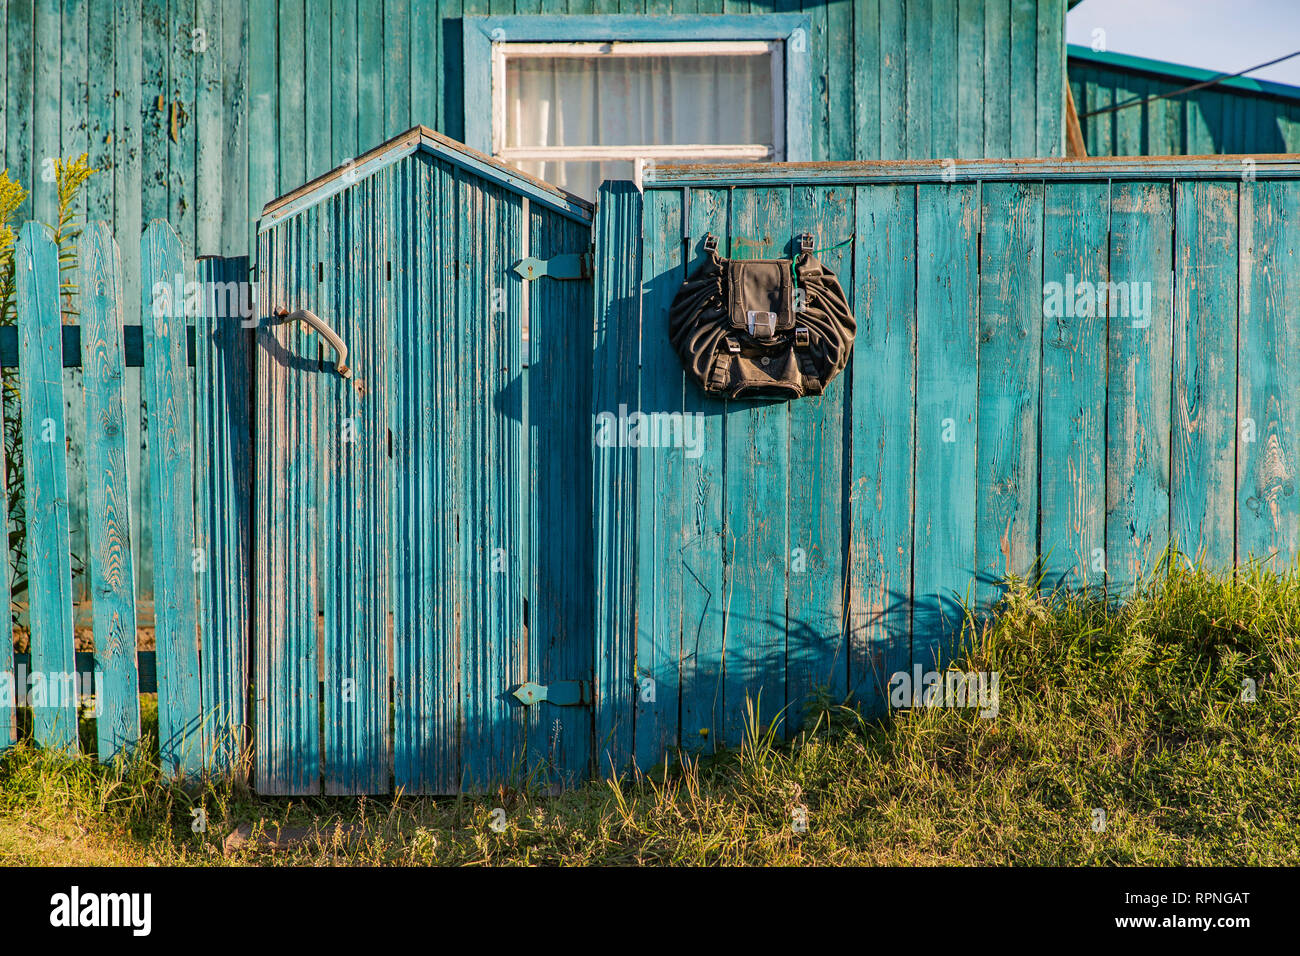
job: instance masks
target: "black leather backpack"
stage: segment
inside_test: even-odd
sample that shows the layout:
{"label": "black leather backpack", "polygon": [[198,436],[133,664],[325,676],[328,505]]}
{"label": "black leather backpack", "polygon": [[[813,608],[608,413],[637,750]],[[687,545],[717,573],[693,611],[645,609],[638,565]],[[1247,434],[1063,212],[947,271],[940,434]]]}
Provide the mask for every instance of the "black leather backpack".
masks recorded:
{"label": "black leather backpack", "polygon": [[709,234],[705,240],[706,262],[679,290],[670,308],[670,338],[686,369],[708,393],[731,398],[749,397],[787,399],[820,394],[847,363],[857,325],[836,276],[813,256],[811,235],[800,238],[801,253],[796,260],[725,260],[717,254],[717,238]]}

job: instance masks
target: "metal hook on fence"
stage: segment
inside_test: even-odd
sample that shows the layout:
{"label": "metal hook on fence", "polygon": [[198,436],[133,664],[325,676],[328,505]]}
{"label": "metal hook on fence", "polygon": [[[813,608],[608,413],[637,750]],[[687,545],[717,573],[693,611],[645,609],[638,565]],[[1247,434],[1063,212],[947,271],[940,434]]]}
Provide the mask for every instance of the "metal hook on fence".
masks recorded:
{"label": "metal hook on fence", "polygon": [[348,348],[341,338],[328,323],[309,310],[300,308],[291,312],[286,308],[280,307],[274,310],[274,315],[288,322],[302,321],[317,331],[337,352],[335,369],[343,378],[352,378],[352,371],[347,364]]}

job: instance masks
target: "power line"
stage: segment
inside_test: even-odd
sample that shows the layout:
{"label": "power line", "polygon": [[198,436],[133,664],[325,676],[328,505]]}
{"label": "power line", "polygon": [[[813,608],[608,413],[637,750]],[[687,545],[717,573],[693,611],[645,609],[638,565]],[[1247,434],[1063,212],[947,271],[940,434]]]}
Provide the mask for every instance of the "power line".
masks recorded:
{"label": "power line", "polygon": [[1082,114],[1079,119],[1112,112],[1159,99],[1168,98],[1214,85],[1228,79],[1240,77],[1260,69],[1300,56],[1300,50],[1237,72],[1220,74],[1205,81],[1168,92],[1145,97],[1140,97],[1107,107]]}

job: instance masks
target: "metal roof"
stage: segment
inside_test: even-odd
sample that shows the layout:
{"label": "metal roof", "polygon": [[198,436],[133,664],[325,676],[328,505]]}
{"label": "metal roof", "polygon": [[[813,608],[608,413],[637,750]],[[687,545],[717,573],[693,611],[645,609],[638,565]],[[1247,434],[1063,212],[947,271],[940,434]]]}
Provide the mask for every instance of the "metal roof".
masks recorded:
{"label": "metal roof", "polygon": [[[1086,46],[1070,44],[1067,48],[1067,58],[1101,67],[1145,73],[1174,82],[1186,81],[1185,85],[1204,82],[1220,75],[1222,71],[1214,71],[1119,53],[1094,51]],[[1279,97],[1291,100],[1300,100],[1300,87],[1246,77],[1234,77],[1221,80],[1206,89],[1226,88],[1236,92],[1244,92]]]}

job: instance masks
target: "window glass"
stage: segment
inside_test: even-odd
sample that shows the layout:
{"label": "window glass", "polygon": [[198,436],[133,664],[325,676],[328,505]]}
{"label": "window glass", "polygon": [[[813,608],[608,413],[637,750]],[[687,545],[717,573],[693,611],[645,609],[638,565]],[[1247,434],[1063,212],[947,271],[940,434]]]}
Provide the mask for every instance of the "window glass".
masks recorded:
{"label": "window glass", "polygon": [[[504,145],[503,157],[527,172],[590,199],[602,179],[632,179],[637,157],[647,158],[645,147],[684,146],[749,147],[748,154],[726,157],[715,154],[707,158],[773,158],[776,148],[772,53],[625,55],[615,53],[585,56],[508,55],[505,59],[505,127],[498,141]],[[688,151],[656,150],[655,162],[689,160]],[[600,155],[584,155],[592,148],[600,149]]]}

